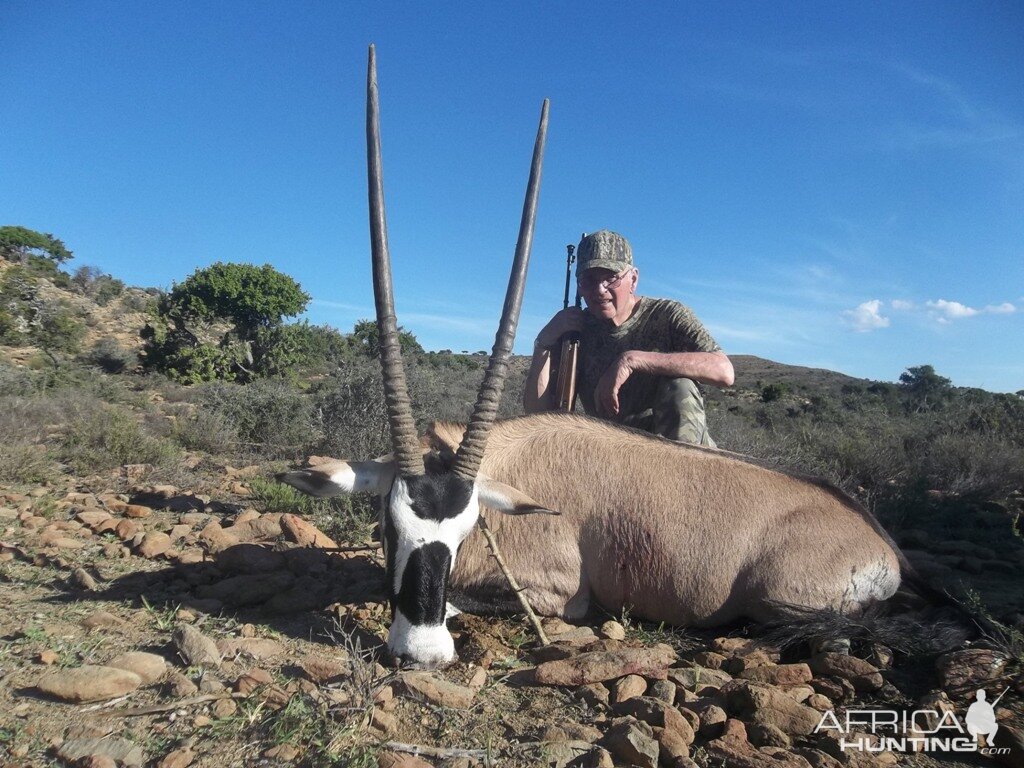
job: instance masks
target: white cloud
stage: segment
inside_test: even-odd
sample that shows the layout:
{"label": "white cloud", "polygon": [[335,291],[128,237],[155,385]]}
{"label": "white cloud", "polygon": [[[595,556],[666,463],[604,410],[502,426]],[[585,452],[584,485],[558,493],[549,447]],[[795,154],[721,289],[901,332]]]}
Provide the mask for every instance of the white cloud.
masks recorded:
{"label": "white cloud", "polygon": [[890,326],[890,319],[880,314],[882,304],[881,300],[874,299],[862,303],[852,310],[846,310],[841,313],[849,324],[858,332],[867,332]]}
{"label": "white cloud", "polygon": [[995,314],[1010,314],[1016,312],[1016,308],[1011,302],[1004,302],[997,305],[989,305],[984,308],[984,312]]}
{"label": "white cloud", "polygon": [[892,309],[898,311],[908,311],[915,308],[914,302],[897,299],[893,299],[890,303]]}
{"label": "white cloud", "polygon": [[927,301],[925,305],[931,309],[930,315],[936,320],[941,323],[947,323],[953,320],[974,316],[980,313],[978,310],[955,301],[949,301],[944,299],[940,299],[935,301]]}
{"label": "white cloud", "polygon": [[980,314],[1008,314],[1016,312],[1017,308],[1010,301],[995,305],[988,305],[981,309],[974,308],[955,301],[940,299],[935,301],[927,301],[926,305],[929,309],[929,316],[938,322],[943,324],[963,318],[976,316]]}

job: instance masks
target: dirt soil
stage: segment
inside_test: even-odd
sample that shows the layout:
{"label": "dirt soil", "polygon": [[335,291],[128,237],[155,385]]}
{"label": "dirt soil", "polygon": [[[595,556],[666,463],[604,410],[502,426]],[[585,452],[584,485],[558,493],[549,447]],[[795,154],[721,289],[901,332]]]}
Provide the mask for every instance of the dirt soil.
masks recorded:
{"label": "dirt soil", "polygon": [[[883,759],[828,758],[813,737],[772,734],[740,745],[746,757],[728,757],[726,739],[704,714],[710,701],[728,705],[722,681],[753,667],[809,661],[806,644],[783,650],[742,642],[758,635],[758,628],[734,627],[707,633],[672,631],[618,617],[600,616],[579,628],[548,621],[558,651],[542,650],[525,620],[462,615],[452,620],[459,661],[422,681],[387,666],[383,646],[389,613],[379,551],[370,543],[303,539],[318,532],[252,507],[243,476],[221,478],[208,493],[144,485],[144,468],[126,467],[102,488],[73,479],[61,486],[0,490],[0,764],[14,766],[74,765],[237,766],[268,765],[503,765],[630,765],[626,747],[609,742],[630,684],[649,697],[659,695],[694,720],[685,754],[660,749],[662,766],[855,765],[969,766],[996,764],[975,754],[959,757],[890,753]],[[661,642],[675,649],[677,669],[718,668],[720,680],[675,688],[627,675],[588,688],[539,685],[533,676],[537,660],[626,649],[653,648]],[[867,691],[834,678],[820,690],[839,690],[835,711],[860,705],[910,707],[943,685],[934,656],[909,657],[897,651],[890,669],[884,648],[855,643],[853,653],[880,669],[885,687]],[[980,593],[1000,602],[999,616],[1009,621],[1020,610],[1021,541],[1006,534],[1003,548],[976,567],[981,545],[927,555],[936,565],[975,581]],[[96,679],[74,694],[46,692],[46,680],[68,678],[71,669],[106,664],[128,651],[157,656],[158,672],[111,695],[98,692]],[[998,709],[1001,724],[1023,727],[1020,659],[1005,649],[998,669],[969,672],[966,686],[945,691],[961,719],[976,687],[985,687],[992,697],[1007,687]],[[205,662],[181,645],[182,626],[191,627],[216,644],[216,659]],[[790,757],[770,756],[775,737]],[[668,728],[637,723],[644,734]]]}

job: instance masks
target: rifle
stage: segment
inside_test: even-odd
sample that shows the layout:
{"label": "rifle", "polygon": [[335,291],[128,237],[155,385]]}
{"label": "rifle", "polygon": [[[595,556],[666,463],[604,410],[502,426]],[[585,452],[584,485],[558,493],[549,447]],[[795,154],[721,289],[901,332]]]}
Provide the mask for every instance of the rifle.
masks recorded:
{"label": "rifle", "polygon": [[[555,380],[556,410],[564,412],[573,412],[576,398],[576,382],[580,337],[577,332],[569,332],[564,335],[561,342],[561,348],[557,375]],[[572,266],[575,260],[575,246],[571,244],[567,246],[567,264],[563,309],[568,309]],[[581,296],[577,290],[575,301],[575,308],[581,308]]]}

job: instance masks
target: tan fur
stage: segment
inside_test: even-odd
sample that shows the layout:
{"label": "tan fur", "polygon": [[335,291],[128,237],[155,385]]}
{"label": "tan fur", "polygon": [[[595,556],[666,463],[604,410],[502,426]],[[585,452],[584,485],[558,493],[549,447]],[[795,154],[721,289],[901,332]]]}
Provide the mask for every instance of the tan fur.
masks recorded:
{"label": "tan fur", "polygon": [[[560,516],[511,517],[483,510],[510,567],[539,613],[572,617],[582,615],[593,599],[610,611],[628,610],[635,616],[679,625],[713,626],[742,617],[769,620],[787,605],[853,611],[892,595],[899,583],[900,569],[896,548],[869,514],[836,489],[819,482],[772,471],[736,454],[676,443],[587,418],[562,414],[540,414],[494,424],[480,473],[515,487],[542,505],[561,512]],[[504,583],[489,557],[481,534],[476,530],[460,547],[451,584],[456,590],[486,595],[502,592]],[[423,439],[424,445],[448,457],[462,438],[463,425],[436,422]]]}

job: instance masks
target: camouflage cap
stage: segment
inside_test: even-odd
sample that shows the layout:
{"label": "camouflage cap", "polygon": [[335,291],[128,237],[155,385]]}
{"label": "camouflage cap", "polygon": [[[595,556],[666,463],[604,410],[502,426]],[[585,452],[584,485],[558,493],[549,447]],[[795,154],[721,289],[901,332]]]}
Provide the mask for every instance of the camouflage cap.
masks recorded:
{"label": "camouflage cap", "polygon": [[600,230],[583,237],[578,246],[577,252],[576,273],[577,277],[589,269],[600,268],[607,269],[619,273],[633,266],[633,259],[630,245],[624,237],[614,232],[607,230]]}

